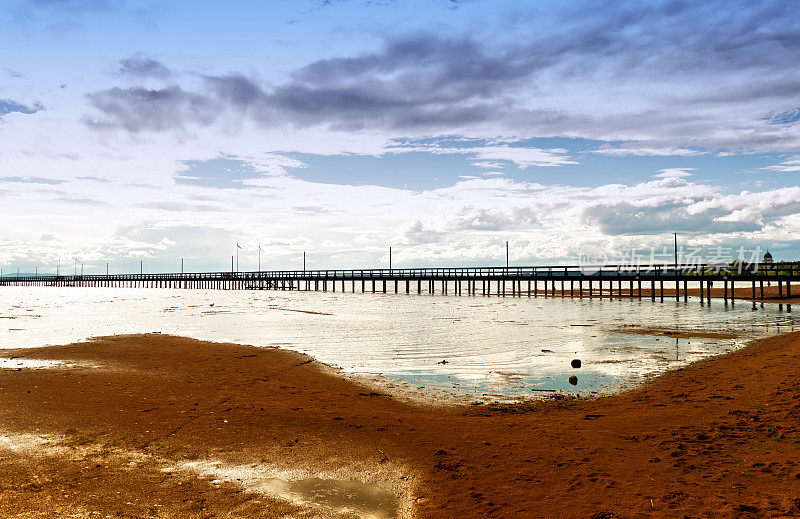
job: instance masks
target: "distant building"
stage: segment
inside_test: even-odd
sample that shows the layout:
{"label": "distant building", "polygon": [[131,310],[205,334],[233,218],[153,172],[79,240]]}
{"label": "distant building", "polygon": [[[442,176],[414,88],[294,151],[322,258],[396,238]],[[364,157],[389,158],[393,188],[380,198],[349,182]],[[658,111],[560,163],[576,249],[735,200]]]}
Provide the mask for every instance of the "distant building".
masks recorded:
{"label": "distant building", "polygon": [[772,264],[773,262],[773,258],[770,252],[768,251],[766,251],[765,255],[764,253],[763,262],[765,264]]}

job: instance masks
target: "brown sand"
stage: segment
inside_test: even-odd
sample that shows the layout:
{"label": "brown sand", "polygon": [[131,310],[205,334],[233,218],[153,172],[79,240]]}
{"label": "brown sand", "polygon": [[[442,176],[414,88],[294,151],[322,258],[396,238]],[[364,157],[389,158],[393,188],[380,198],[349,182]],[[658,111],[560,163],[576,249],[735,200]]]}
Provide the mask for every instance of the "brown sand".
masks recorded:
{"label": "brown sand", "polygon": [[0,517],[314,517],[314,510],[249,491],[239,481],[216,482],[173,467],[192,461],[221,460],[230,463],[303,469],[305,474],[332,474],[374,482],[399,494],[417,517],[729,517],[800,516],[800,333],[763,340],[741,350],[662,375],[644,387],[623,394],[592,400],[557,400],[513,406],[489,405],[443,408],[407,404],[346,380],[306,356],[278,349],[265,349],[156,335],[111,337],[86,343],[11,352],[25,358],[66,359],[86,365],[54,369],[0,371],[0,433],[16,443],[0,442]]}

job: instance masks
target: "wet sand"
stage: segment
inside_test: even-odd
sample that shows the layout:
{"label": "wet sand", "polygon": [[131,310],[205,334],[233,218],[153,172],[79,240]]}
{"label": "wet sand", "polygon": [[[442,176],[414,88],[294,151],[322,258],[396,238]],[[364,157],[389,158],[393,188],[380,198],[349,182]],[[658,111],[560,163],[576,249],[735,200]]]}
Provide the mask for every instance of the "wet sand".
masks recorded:
{"label": "wet sand", "polygon": [[336,502],[327,511],[304,503],[287,501],[269,493],[275,478],[334,478],[366,482],[396,497],[398,515],[420,517],[727,517],[800,516],[800,332],[759,341],[741,350],[664,374],[634,391],[593,400],[553,399],[525,404],[436,407],[402,401],[338,375],[335,371],[299,353],[157,335],[119,336],[72,345],[26,350],[6,350],[2,356],[66,361],[68,366],[0,371],[0,517],[316,517],[335,514]]}

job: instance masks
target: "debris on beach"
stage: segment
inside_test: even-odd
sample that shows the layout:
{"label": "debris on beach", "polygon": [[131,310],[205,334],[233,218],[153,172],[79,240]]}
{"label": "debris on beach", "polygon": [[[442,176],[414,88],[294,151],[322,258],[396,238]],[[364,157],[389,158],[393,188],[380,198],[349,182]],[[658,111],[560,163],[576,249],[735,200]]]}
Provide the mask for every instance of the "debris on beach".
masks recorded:
{"label": "debris on beach", "polygon": [[573,359],[571,362],[571,367],[576,369],[581,367],[582,363],[580,359]]}
{"label": "debris on beach", "polygon": [[443,360],[437,363],[438,364],[442,364],[442,365],[450,363],[445,359],[443,359]]}
{"label": "debris on beach", "polygon": [[571,385],[577,385],[578,380],[577,376],[573,375],[571,376],[570,376],[568,380]]}

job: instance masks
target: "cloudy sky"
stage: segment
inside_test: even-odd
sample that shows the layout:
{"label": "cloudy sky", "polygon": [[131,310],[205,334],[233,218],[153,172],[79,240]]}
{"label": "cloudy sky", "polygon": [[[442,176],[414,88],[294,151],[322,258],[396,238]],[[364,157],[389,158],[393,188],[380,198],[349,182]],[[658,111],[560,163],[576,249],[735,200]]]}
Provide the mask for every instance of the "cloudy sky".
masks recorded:
{"label": "cloudy sky", "polygon": [[503,264],[508,239],[514,264],[574,263],[582,247],[595,245],[614,257],[671,245],[673,231],[687,248],[768,248],[780,259],[800,259],[800,21],[793,1],[560,2],[512,0],[299,0],[295,1],[111,0],[3,0],[0,11],[0,266],[6,271],[72,269],[77,258],[89,272],[136,272],[142,259],[146,271],[175,271],[184,257],[187,270],[224,270],[239,242],[241,270],[255,269],[260,242],[263,268],[298,268],[307,250],[309,268],[384,266],[391,245],[395,266]]}

